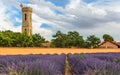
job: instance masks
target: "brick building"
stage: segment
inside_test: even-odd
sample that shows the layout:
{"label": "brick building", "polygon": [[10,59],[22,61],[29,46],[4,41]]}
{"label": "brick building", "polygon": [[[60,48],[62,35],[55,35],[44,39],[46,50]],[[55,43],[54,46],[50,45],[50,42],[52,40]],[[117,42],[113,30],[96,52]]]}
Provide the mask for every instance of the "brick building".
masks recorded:
{"label": "brick building", "polygon": [[51,42],[45,42],[47,43],[42,43],[42,47],[47,47],[47,48],[51,47]]}
{"label": "brick building", "polygon": [[105,41],[101,43],[99,47],[100,48],[119,48],[120,47],[120,43],[119,42],[115,42]]}

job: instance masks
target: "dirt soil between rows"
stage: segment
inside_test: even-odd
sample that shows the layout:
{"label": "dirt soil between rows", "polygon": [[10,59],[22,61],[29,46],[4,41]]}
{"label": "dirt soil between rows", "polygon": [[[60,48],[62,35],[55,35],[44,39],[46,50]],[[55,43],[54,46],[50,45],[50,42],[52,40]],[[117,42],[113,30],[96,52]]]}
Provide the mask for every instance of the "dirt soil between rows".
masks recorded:
{"label": "dirt soil between rows", "polygon": [[115,52],[120,52],[120,49],[87,49],[73,48],[0,48],[0,55],[16,55],[20,54],[24,55],[29,54],[60,54],[65,53],[63,54],[73,53],[71,54],[78,53],[100,53]]}

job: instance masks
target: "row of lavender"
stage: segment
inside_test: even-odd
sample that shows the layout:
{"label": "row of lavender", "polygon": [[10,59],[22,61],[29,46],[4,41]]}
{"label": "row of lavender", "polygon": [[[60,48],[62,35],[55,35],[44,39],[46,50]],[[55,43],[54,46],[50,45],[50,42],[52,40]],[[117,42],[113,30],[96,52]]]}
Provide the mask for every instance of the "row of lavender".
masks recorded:
{"label": "row of lavender", "polygon": [[57,55],[58,54],[50,55],[48,54],[44,55],[40,54],[38,55],[14,55],[0,56],[0,75],[4,75],[2,74],[7,75],[64,75],[65,71],[65,62],[66,56],[65,54]]}
{"label": "row of lavender", "polygon": [[67,55],[70,66],[71,71],[72,75],[120,75],[120,53],[93,53],[91,54],[76,54],[72,55],[74,54],[69,54]]}

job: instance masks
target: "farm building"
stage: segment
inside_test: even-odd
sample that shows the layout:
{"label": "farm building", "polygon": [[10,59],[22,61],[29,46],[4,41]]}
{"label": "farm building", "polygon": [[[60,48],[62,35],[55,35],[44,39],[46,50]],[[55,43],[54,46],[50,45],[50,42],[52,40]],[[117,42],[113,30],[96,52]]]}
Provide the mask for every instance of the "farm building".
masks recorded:
{"label": "farm building", "polygon": [[100,48],[119,48],[120,46],[120,42],[110,41],[105,41],[101,43],[99,47]]}
{"label": "farm building", "polygon": [[43,48],[44,47],[48,47],[47,48],[51,47],[51,42],[45,42],[47,43],[42,43]]}

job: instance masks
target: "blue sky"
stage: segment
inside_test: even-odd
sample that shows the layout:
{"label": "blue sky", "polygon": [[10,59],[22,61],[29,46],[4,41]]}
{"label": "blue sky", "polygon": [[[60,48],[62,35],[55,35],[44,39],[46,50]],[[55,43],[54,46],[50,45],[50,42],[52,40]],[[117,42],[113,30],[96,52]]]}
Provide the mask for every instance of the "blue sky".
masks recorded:
{"label": "blue sky", "polygon": [[51,2],[57,6],[64,7],[69,3],[69,0],[44,0],[47,1]]}
{"label": "blue sky", "polygon": [[82,0],[87,3],[95,2],[97,0]]}
{"label": "blue sky", "polygon": [[85,38],[90,35],[95,35],[98,37],[102,38],[102,35],[106,33],[112,35],[115,39],[116,41],[120,41],[120,35],[118,35],[120,32],[120,0],[79,0],[1,0],[0,5],[0,11],[1,9],[0,16],[0,30],[11,30],[17,32],[21,32],[22,16],[21,9],[19,6],[20,2],[21,3],[25,6],[28,6],[33,8],[32,19],[33,31],[34,35],[35,33],[39,33],[44,37],[49,40],[51,39],[53,34],[54,34],[59,30],[65,33],[66,33],[69,31],[76,31],[80,33],[80,35],[83,35],[84,37]]}

